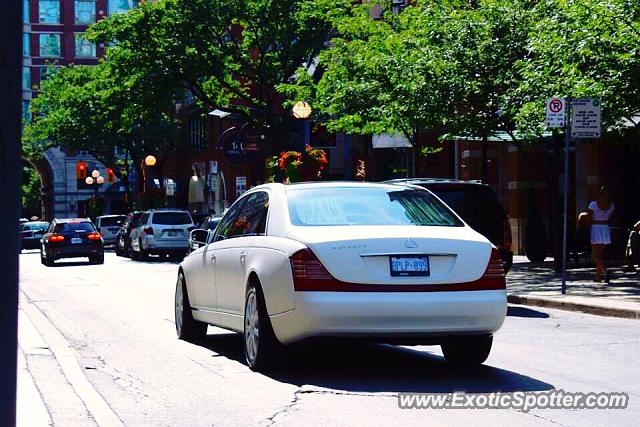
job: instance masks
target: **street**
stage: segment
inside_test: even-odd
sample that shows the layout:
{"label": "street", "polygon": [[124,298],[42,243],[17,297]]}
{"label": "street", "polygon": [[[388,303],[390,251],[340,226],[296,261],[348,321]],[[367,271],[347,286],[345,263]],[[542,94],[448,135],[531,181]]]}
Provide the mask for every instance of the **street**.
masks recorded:
{"label": "street", "polygon": [[[54,426],[91,426],[114,417],[127,426],[297,425],[507,425],[632,425],[640,418],[640,331],[638,320],[618,319],[547,309],[510,306],[505,324],[495,337],[492,353],[483,367],[473,373],[451,370],[443,359],[439,347],[325,344],[307,345],[296,349],[284,370],[266,376],[250,371],[244,363],[240,336],[210,326],[206,341],[194,344],[178,340],[175,335],[173,305],[177,263],[157,261],[137,262],[106,252],[104,265],[90,265],[82,259],[58,261],[52,269],[40,264],[39,251],[24,251],[20,256],[20,349]],[[553,389],[575,392],[629,392],[629,408],[621,410],[533,410],[527,413],[514,410],[399,410],[397,395],[401,392],[485,392],[544,391]],[[76,357],[88,382],[74,373],[68,358],[70,354]],[[36,342],[38,333],[45,342]]]}

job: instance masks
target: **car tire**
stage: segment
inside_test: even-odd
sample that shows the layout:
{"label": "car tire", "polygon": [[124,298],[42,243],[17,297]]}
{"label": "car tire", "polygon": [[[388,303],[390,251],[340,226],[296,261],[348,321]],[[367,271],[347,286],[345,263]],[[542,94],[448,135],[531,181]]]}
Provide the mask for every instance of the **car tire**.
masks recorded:
{"label": "car tire", "polygon": [[96,255],[89,258],[91,263],[94,264],[104,264],[104,253],[102,253],[97,255]]}
{"label": "car tire", "polygon": [[130,245],[130,243],[128,243],[125,241],[124,240],[123,247],[123,256],[127,258],[132,258],[132,249]]}
{"label": "car tire", "polygon": [[144,261],[149,259],[149,255],[148,251],[145,250],[142,245],[142,243],[140,240],[139,245],[139,260]]}
{"label": "car tire", "polygon": [[476,367],[482,364],[489,356],[492,346],[493,336],[489,333],[488,335],[452,337],[441,344],[442,351],[447,361],[451,364],[457,367],[470,368]]}
{"label": "car tire", "polygon": [[247,291],[245,300],[243,338],[245,359],[250,369],[254,371],[263,372],[268,371],[276,367],[284,348],[275,335],[266,309],[266,305],[262,290],[256,279],[249,286]]}
{"label": "car tire", "polygon": [[54,260],[53,260],[48,257],[47,256],[45,252],[43,257],[41,257],[42,261],[43,264],[48,267],[53,267],[54,265]]}
{"label": "car tire", "polygon": [[174,302],[175,325],[178,338],[187,341],[191,341],[201,339],[206,336],[207,324],[195,320],[192,315],[191,308],[187,292],[185,279],[183,273],[179,271],[176,287]]}
{"label": "car tire", "polygon": [[118,239],[115,244],[114,250],[116,255],[117,256],[121,257],[124,256],[123,250],[121,249],[120,244],[120,239]]}

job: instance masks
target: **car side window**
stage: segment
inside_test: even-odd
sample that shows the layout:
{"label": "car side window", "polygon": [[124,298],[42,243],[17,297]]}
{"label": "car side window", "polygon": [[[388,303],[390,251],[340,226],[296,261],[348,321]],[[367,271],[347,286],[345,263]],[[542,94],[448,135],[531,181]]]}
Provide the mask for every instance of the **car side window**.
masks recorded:
{"label": "car side window", "polygon": [[144,214],[143,214],[139,221],[135,224],[137,226],[142,225],[147,223],[149,219],[149,215],[151,214],[146,213]]}
{"label": "car side window", "polygon": [[264,235],[266,227],[266,221],[268,210],[269,198],[268,193],[260,191],[252,194],[248,196],[247,201],[239,215],[234,232],[234,236],[251,235]]}
{"label": "car side window", "polygon": [[236,222],[238,220],[238,216],[242,208],[246,201],[246,197],[234,204],[224,216],[216,229],[216,233],[213,240],[214,242],[232,237],[232,232],[234,231]]}

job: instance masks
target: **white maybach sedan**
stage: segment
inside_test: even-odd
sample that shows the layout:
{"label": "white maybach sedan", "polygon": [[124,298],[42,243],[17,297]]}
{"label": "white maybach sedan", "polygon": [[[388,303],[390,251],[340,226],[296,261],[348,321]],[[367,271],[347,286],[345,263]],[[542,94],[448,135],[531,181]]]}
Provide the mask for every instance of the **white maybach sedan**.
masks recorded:
{"label": "white maybach sedan", "polygon": [[469,227],[450,209],[429,191],[408,185],[341,182],[260,185],[245,193],[229,209],[214,232],[210,234],[205,245],[192,253],[180,264],[175,296],[175,323],[179,339],[195,339],[206,336],[207,323],[242,333],[247,363],[254,370],[269,369],[286,345],[313,337],[348,337],[395,343],[440,344],[448,362],[460,365],[479,365],[485,361],[491,349],[493,333],[501,327],[507,311],[505,279],[499,254],[487,239]]}

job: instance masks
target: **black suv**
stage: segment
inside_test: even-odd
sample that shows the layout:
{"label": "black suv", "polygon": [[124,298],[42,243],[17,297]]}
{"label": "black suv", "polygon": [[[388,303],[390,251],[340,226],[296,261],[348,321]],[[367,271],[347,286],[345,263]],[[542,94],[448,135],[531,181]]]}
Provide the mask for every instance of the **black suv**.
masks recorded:
{"label": "black suv", "polygon": [[87,218],[74,218],[70,219],[54,219],[46,233],[42,238],[41,243],[41,263],[47,266],[53,266],[55,261],[62,258],[67,258],[88,257],[92,264],[104,264],[104,257],[103,240],[100,234],[96,229],[93,223]]}
{"label": "black suv", "polygon": [[429,190],[442,200],[450,207],[470,226],[484,236],[497,247],[501,255],[505,272],[510,270],[513,260],[513,254],[511,250],[512,238],[508,216],[491,187],[478,181],[468,181],[448,179],[428,178],[407,178],[385,181],[389,183],[402,183],[416,185]]}

